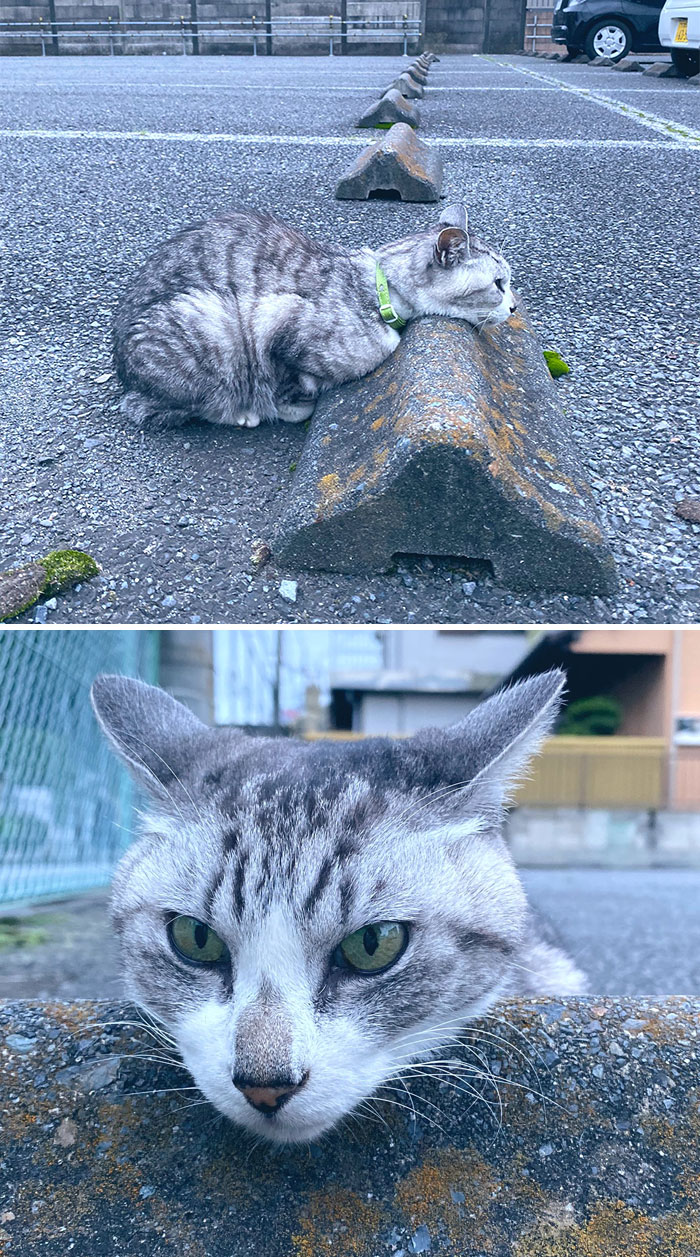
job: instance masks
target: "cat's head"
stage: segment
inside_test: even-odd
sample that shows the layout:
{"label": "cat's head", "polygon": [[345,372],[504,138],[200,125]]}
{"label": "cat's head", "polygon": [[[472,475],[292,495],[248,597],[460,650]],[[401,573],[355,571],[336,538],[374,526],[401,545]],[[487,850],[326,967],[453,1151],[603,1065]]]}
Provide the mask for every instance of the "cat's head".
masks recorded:
{"label": "cat's head", "polygon": [[500,833],[506,794],[554,723],[564,677],[557,671],[518,684],[483,703],[456,727],[425,730],[405,740],[375,739],[342,743],[253,738],[231,729],[211,730],[163,691],[123,677],[100,677],[93,686],[94,711],[112,746],[152,798],[143,836],[125,854],[115,878],[113,909],[130,995],[165,1024],[202,1093],[224,1114],[256,1134],[281,1142],[314,1139],[406,1066],[449,1041],[471,1017],[487,1009],[514,980],[527,912],[525,897]]}
{"label": "cat's head", "polygon": [[506,320],[517,308],[511,285],[511,268],[499,251],[487,245],[469,230],[467,207],[459,202],[445,208],[436,226],[392,243],[377,250],[398,310],[402,307],[415,315],[439,315],[463,319],[476,326],[490,326]]}

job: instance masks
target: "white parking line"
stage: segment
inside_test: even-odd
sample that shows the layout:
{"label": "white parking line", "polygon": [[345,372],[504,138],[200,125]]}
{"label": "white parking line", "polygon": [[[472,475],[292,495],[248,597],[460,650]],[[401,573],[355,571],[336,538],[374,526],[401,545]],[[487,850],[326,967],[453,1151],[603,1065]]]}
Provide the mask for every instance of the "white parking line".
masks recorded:
{"label": "white parking line", "polygon": [[[192,143],[206,144],[223,143],[256,146],[299,146],[362,147],[374,141],[363,136],[274,135],[195,132],[120,131],[76,129],[68,130],[30,129],[0,129],[0,138],[13,139],[129,141]],[[687,144],[670,140],[597,139],[565,138],[440,137],[430,139],[431,146],[457,148],[509,148],[532,149],[563,148],[586,149],[671,149],[688,148]]]}
{"label": "white parking line", "polygon": [[[154,83],[136,84],[128,82],[105,84],[65,81],[58,83],[38,80],[30,85],[18,85],[0,84],[0,91],[18,92],[36,88],[41,91],[69,88],[73,91],[84,91],[91,94],[98,86],[101,93],[108,91],[138,92],[155,90],[162,91],[198,90],[235,92],[240,91],[257,91],[267,93],[301,92],[305,94],[348,93],[367,92],[367,85],[359,84],[352,86],[312,86],[277,84],[244,84],[235,82],[212,84],[190,83]],[[502,86],[488,85],[469,87],[459,86],[445,87],[430,86],[428,94],[456,92],[538,92],[556,90],[556,83],[548,87],[517,85]]]}
{"label": "white parking line", "polygon": [[[575,86],[557,78],[555,74],[547,75],[519,66],[507,66],[516,72],[550,84],[554,82],[563,91],[573,94],[590,101],[622,117],[635,122],[657,132],[668,136],[689,148],[700,147],[700,132],[691,129],[683,124],[666,119],[658,115],[623,103],[597,90]],[[508,64],[494,59],[494,64],[505,66]]]}

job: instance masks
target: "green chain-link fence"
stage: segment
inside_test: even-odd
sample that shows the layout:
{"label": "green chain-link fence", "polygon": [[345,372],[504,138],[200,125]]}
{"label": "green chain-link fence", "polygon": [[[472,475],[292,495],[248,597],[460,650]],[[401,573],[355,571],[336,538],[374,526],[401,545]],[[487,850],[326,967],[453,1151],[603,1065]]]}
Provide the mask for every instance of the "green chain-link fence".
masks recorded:
{"label": "green chain-link fence", "polygon": [[62,894],[107,884],[119,856],[131,838],[133,801],[130,781],[109,751],[97,727],[89,701],[89,687],[98,672],[118,672],[156,681],[159,637],[155,631],[43,631],[7,630],[0,632],[0,903]]}

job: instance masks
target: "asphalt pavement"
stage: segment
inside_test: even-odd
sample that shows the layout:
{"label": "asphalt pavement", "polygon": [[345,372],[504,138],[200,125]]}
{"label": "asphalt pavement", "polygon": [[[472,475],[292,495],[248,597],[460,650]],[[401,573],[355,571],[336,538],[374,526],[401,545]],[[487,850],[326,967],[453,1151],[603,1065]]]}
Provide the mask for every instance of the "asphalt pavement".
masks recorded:
{"label": "asphalt pavement", "polygon": [[[233,431],[196,424],[172,433],[136,432],[120,414],[109,352],[111,314],[127,279],[160,240],[193,221],[240,205],[271,209],[317,238],[375,245],[435,221],[436,207],[385,202],[336,202],[334,182],[367,140],[352,124],[401,67],[400,58],[153,57],[4,58],[0,94],[0,321],[4,332],[0,352],[0,570],[62,546],[89,550],[103,574],[38,612],[48,623],[233,622],[431,623],[692,622],[700,613],[697,553],[700,527],[674,515],[678,500],[700,496],[698,433],[700,419],[699,324],[700,92],[684,82],[516,57],[446,56],[432,69],[422,111],[421,137],[437,145],[445,163],[445,196],[467,200],[473,225],[511,258],[515,281],[545,346],[560,351],[574,372],[557,386],[621,576],[620,593],[609,599],[510,593],[477,567],[451,560],[406,559],[387,575],[354,577],[254,567],[251,547],[268,537],[289,491],[305,432],[283,425]],[[284,578],[297,581],[296,603],[279,595]]]}

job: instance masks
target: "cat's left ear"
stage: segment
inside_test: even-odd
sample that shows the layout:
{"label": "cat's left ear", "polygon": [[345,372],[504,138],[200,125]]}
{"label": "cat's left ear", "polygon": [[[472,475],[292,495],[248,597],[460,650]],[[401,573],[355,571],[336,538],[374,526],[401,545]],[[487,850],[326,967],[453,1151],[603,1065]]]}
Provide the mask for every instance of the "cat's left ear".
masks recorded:
{"label": "cat's left ear", "polygon": [[445,207],[440,215],[439,224],[443,226],[451,226],[459,228],[466,233],[468,232],[468,212],[466,204],[461,203],[453,203]]}
{"label": "cat's left ear", "polygon": [[437,263],[446,268],[458,266],[468,260],[470,255],[469,239],[467,232],[458,227],[450,226],[442,229],[437,238],[434,252]]}
{"label": "cat's left ear", "polygon": [[[430,768],[433,780],[450,789],[449,795],[443,795],[445,807],[456,813],[464,806],[462,800],[467,796],[469,811],[473,808],[484,814],[499,811],[520,780],[528,764],[555,726],[566,678],[561,669],[532,677],[503,690],[479,705],[460,723],[449,728],[427,730],[410,739],[409,744],[423,753]],[[444,802],[435,794],[441,810]]]}

